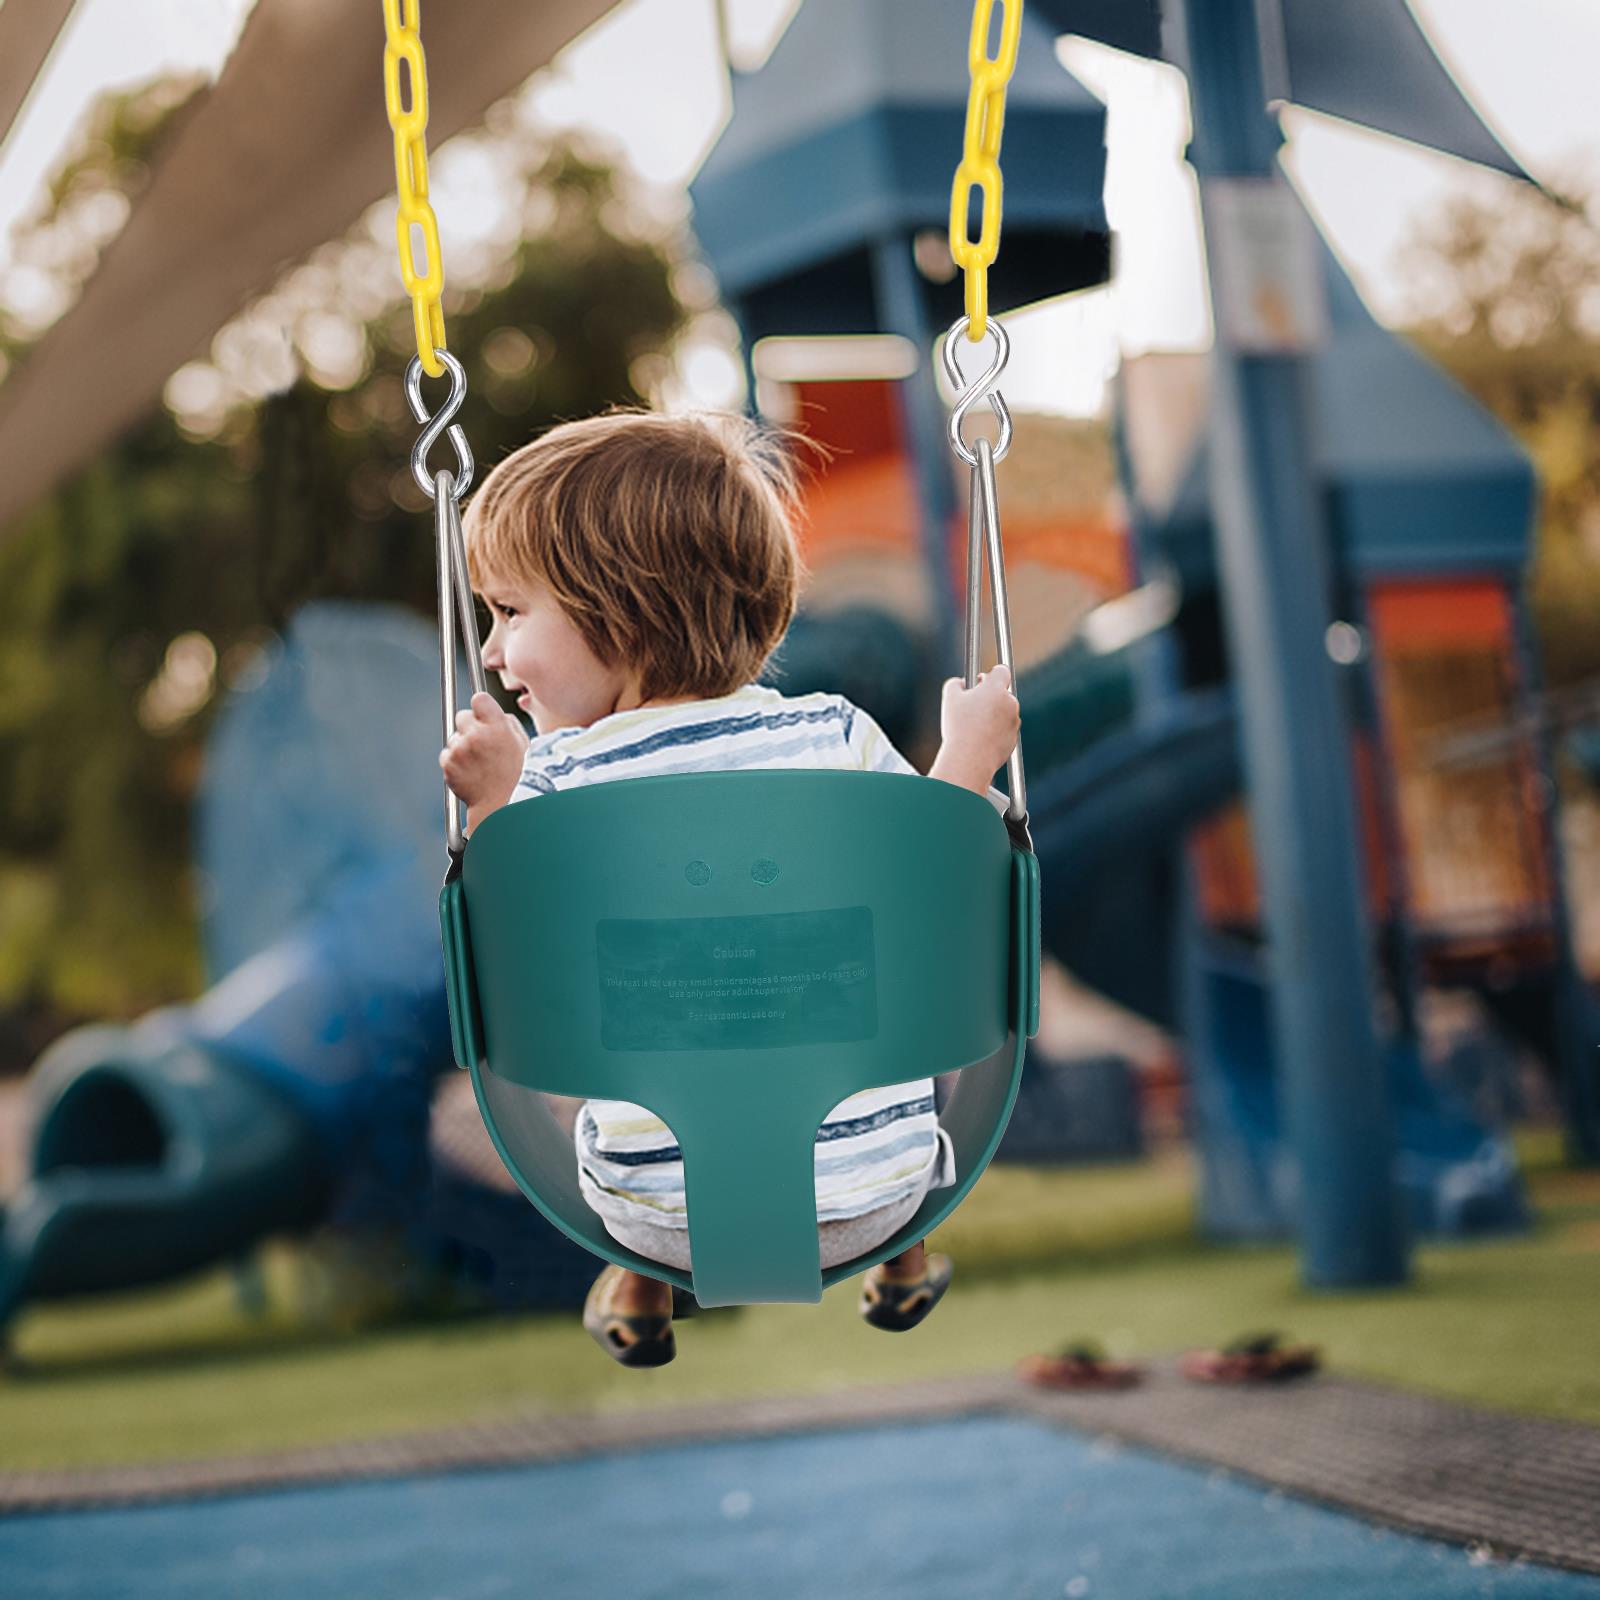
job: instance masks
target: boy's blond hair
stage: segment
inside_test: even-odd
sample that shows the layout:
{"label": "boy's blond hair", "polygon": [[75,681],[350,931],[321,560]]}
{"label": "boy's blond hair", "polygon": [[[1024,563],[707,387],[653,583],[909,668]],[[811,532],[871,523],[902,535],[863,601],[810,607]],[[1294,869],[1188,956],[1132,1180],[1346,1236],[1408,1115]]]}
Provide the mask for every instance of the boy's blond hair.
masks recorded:
{"label": "boy's blond hair", "polygon": [[620,411],[558,426],[499,463],[474,496],[464,523],[473,587],[531,579],[547,586],[595,655],[608,667],[623,663],[638,673],[640,698],[718,698],[756,679],[791,622],[803,570],[793,527],[798,499],[795,472],[781,439],[742,415],[711,413],[670,416],[639,411]]}

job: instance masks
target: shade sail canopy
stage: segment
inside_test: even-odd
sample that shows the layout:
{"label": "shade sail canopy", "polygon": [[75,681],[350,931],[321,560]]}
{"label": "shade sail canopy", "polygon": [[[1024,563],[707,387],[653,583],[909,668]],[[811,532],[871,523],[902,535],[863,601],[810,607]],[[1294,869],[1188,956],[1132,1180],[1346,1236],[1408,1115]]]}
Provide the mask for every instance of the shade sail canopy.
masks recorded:
{"label": "shade sail canopy", "polygon": [[[203,351],[210,336],[283,268],[341,231],[394,185],[392,145],[382,94],[383,17],[377,4],[329,4],[324,0],[260,0],[215,87],[187,111],[157,159],[149,184],[76,305],[47,333],[0,391],[0,529],[153,406],[172,371]],[[611,6],[612,0],[473,0],[473,4],[435,8],[427,28],[431,146],[474,122],[486,107],[515,88]],[[31,9],[12,0],[0,15]]]}
{"label": "shade sail canopy", "polygon": [[[1339,117],[1525,178],[1528,174],[1481,120],[1404,0],[1282,0],[1284,42],[1288,60],[1289,98],[1294,104]],[[1149,58],[1164,58],[1157,0],[1034,0],[1031,8],[1059,31],[1075,33]],[[1516,26],[1509,12],[1506,27]]]}
{"label": "shade sail canopy", "polygon": [[[740,303],[747,332],[866,332],[880,326],[864,251],[874,243],[948,227],[952,175],[960,156],[968,89],[969,0],[807,0],[762,69],[735,78],[731,121],[691,186],[697,235],[726,295]],[[1102,281],[1107,265],[1104,208],[1104,107],[1056,61],[1050,30],[1025,13],[1017,67],[1008,91],[1003,153],[1004,227],[1000,256],[990,274],[991,301],[998,310]],[[923,281],[935,321],[947,321],[960,310],[960,286]]]}
{"label": "shade sail canopy", "polygon": [[[1316,470],[1330,515],[1336,560],[1363,576],[1396,576],[1477,570],[1513,576],[1528,558],[1536,497],[1535,470],[1522,448],[1494,418],[1439,369],[1374,320],[1329,250],[1322,250],[1332,332],[1328,346],[1307,362],[1311,382]],[[1165,508],[1135,490],[1139,515],[1154,539],[1190,582],[1214,582],[1207,448],[1202,437]],[[1145,417],[1129,433],[1130,442],[1140,427],[1154,438],[1159,420]]]}
{"label": "shade sail canopy", "polygon": [[9,4],[0,4],[0,141],[4,140],[67,19],[76,0],[15,0]]}
{"label": "shade sail canopy", "polygon": [[1049,23],[1057,33],[1075,33],[1122,50],[1154,59],[1162,59],[1159,0],[1034,0],[1029,9]]}
{"label": "shade sail canopy", "polygon": [[[155,404],[166,378],[286,265],[336,234],[393,185],[390,143],[379,91],[380,8],[312,0],[259,0],[221,78],[174,131],[132,216],[78,302],[0,389],[0,529]],[[701,234],[729,293],[773,314],[774,331],[849,331],[871,304],[870,278],[861,271],[861,243],[884,233],[943,227],[953,158],[948,120],[963,106],[967,0],[807,0],[766,69],[735,85],[736,121],[695,184]],[[1073,30],[1152,57],[1161,53],[1157,0],[1034,0],[1012,90],[1005,145],[1006,232],[990,288],[996,310],[1100,280],[1105,273],[1103,110],[1054,60],[1049,30]],[[1481,123],[1401,0],[1283,0],[1292,90],[1297,102],[1518,174],[1522,170]],[[614,0],[477,0],[430,13],[431,144],[464,127],[609,9]],[[71,9],[70,0],[6,0],[0,7],[0,131],[9,124]],[[959,290],[930,284],[930,302]],[[789,292],[803,273],[806,295]]]}

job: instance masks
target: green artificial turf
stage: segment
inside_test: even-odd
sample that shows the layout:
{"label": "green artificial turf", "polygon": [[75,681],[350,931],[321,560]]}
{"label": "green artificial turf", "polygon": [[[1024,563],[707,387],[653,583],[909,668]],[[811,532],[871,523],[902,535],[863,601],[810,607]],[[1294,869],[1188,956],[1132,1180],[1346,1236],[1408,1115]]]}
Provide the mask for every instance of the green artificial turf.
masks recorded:
{"label": "green artificial turf", "polygon": [[1479,1403],[1600,1423],[1600,1374],[1593,1360],[1593,1315],[1600,1302],[1600,1173],[1561,1169],[1549,1137],[1527,1137],[1521,1147],[1540,1220],[1529,1235],[1418,1248],[1411,1285],[1393,1290],[1329,1293],[1302,1289],[1290,1248],[1208,1246],[1192,1236],[1190,1168],[1182,1154],[1116,1168],[992,1169],[936,1242],[957,1258],[957,1282],[934,1320],[910,1337],[884,1337],[855,1318],[855,1285],[840,1285],[817,1307],[761,1307],[707,1314],[680,1329],[678,1362],[658,1371],[628,1372],[603,1358],[570,1315],[438,1320],[343,1334],[305,1311],[302,1262],[285,1248],[266,1258],[264,1307],[249,1315],[223,1273],[165,1291],[29,1311],[14,1328],[12,1367],[0,1379],[0,1470],[53,1468],[251,1452],[389,1434],[522,1412],[614,1409],[840,1387],[1007,1367],[1018,1355],[1091,1335],[1122,1357],[1166,1354],[1267,1327],[1320,1343],[1333,1369]]}

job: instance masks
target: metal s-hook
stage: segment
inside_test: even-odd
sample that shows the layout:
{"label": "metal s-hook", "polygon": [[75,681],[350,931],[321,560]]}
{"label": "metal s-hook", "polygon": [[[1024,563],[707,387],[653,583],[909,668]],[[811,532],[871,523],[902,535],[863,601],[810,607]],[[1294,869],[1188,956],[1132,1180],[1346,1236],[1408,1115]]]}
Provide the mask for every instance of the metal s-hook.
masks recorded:
{"label": "metal s-hook", "polygon": [[470,487],[475,471],[474,458],[462,428],[453,421],[464,403],[467,390],[466,375],[460,362],[446,351],[436,350],[436,354],[449,376],[451,383],[449,394],[437,412],[431,414],[420,390],[425,369],[419,357],[413,357],[407,367],[404,384],[407,401],[414,418],[423,428],[411,453],[411,468],[415,479],[429,500],[435,497],[435,480],[427,462],[428,453],[440,438],[447,435],[456,455],[457,466],[452,478],[452,497],[458,503]]}
{"label": "metal s-hook", "polygon": [[987,399],[999,426],[999,433],[994,445],[994,461],[1002,460],[1010,448],[1014,426],[1006,402],[995,386],[1009,356],[1010,340],[997,318],[989,317],[984,338],[992,331],[995,341],[995,354],[989,366],[976,378],[968,379],[961,368],[957,351],[959,346],[973,342],[964,338],[971,320],[963,315],[949,329],[941,349],[942,365],[956,395],[948,426],[951,448],[968,467],[977,467],[977,457],[962,437],[961,428],[969,412],[982,400]]}

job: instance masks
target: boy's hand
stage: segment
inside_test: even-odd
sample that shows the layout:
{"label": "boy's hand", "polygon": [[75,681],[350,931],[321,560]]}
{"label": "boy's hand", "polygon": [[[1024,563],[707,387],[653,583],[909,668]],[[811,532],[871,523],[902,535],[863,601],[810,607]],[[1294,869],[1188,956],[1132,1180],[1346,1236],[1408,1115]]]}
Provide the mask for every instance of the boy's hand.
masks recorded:
{"label": "boy's hand", "polygon": [[971,690],[965,688],[961,679],[948,679],[943,688],[941,715],[942,747],[930,775],[942,777],[986,794],[993,773],[1008,760],[1020,733],[1020,706],[1011,688],[1011,673],[1004,665],[997,665],[979,678]]}
{"label": "boy's hand", "polygon": [[509,801],[521,772],[529,737],[515,717],[503,711],[488,692],[474,694],[470,708],[456,713],[456,730],[440,754],[440,764],[450,789],[468,806],[470,826]]}

